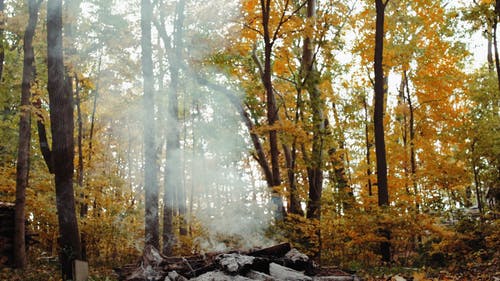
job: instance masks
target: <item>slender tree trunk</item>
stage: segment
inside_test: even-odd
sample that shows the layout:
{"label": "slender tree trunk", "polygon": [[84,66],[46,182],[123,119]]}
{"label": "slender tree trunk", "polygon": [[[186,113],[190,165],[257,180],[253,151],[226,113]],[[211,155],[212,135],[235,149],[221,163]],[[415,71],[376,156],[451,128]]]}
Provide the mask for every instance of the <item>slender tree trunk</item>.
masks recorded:
{"label": "slender tree trunk", "polygon": [[[262,80],[266,94],[266,101],[268,125],[273,127],[279,119],[278,110],[272,84],[272,55],[273,41],[271,37],[271,32],[269,26],[271,7],[271,0],[261,0],[263,34],[264,40],[264,66],[262,76]],[[272,194],[272,200],[276,208],[274,214],[277,221],[282,221],[285,215],[283,203],[281,196],[274,188],[281,185],[281,181],[279,161],[279,151],[277,130],[272,128],[269,132],[272,180],[270,187],[273,189]]]}
{"label": "slender tree trunk", "polygon": [[419,213],[420,209],[419,191],[416,179],[417,179],[417,168],[415,146],[415,136],[416,138],[415,129],[415,110],[410,94],[408,76],[404,71],[403,76],[405,80],[406,90],[406,98],[409,110],[409,123],[410,153],[410,163],[411,183],[413,187],[413,191],[415,195],[415,204],[416,212]]}
{"label": "slender tree trunk", "polygon": [[57,209],[60,235],[59,241],[63,280],[73,279],[73,263],[75,259],[81,259],[81,246],[76,215],[73,185],[74,163],[74,145],[73,132],[74,128],[73,115],[73,97],[71,91],[71,87],[65,79],[65,72],[63,59],[62,38],[62,0],[49,0],[47,7],[47,32],[48,54],[48,88],[50,104],[50,115],[52,138],[52,159],[55,176]]}
{"label": "slender tree trunk", "polygon": [[[294,214],[304,216],[304,213],[301,206],[301,201],[298,194],[296,175],[297,149],[297,137],[294,138],[290,149],[287,145],[283,145],[285,153],[290,193],[289,203],[289,207],[288,212]],[[302,109],[302,90],[297,86],[297,91],[295,111],[294,123],[298,124],[300,117],[300,113]]]}
{"label": "slender tree trunk", "polygon": [[[75,92],[77,115],[77,149],[78,155],[77,178],[77,182],[80,192],[80,218],[86,218],[88,211],[88,205],[86,201],[87,198],[83,189],[84,179],[83,139],[83,122],[82,118],[81,105],[80,88],[78,79],[76,74],[74,78],[75,84]],[[81,236],[82,259],[87,261],[86,240],[86,232],[82,229]]]}
{"label": "slender tree trunk", "polygon": [[[402,117],[397,116],[396,119],[400,122],[400,126],[402,133],[403,157],[403,162],[402,164],[404,172],[404,187],[407,195],[410,195],[409,184],[410,180],[409,163],[409,156],[408,133],[409,129],[408,128],[408,119],[406,111]],[[402,77],[398,94],[398,106],[403,106],[406,102],[406,94],[405,96],[406,86],[405,71],[403,71]]]}
{"label": "slender tree trunk", "polygon": [[[376,22],[375,45],[374,67],[375,81],[374,132],[375,130],[375,146],[376,152],[377,174],[378,200],[378,205],[382,207],[389,207],[389,198],[387,176],[387,170],[386,153],[384,131],[384,104],[386,89],[384,89],[385,82],[384,81],[383,56],[383,43],[385,34],[384,29],[384,18],[385,10],[388,0],[376,0]],[[388,240],[381,243],[381,248],[382,260],[385,262],[390,262],[391,257],[389,240],[390,236],[390,232],[387,228],[381,230],[383,236]]]}
{"label": "slender tree trunk", "polygon": [[[323,186],[323,163],[324,165],[323,147],[325,131],[325,120],[323,114],[324,104],[318,86],[320,75],[315,66],[315,60],[313,56],[313,44],[311,36],[306,34],[303,45],[302,64],[301,72],[304,79],[304,84],[309,94],[311,111],[312,111],[312,149],[309,165],[307,169],[309,188],[306,217],[309,219],[314,219],[318,221],[318,225],[315,231],[319,242],[318,251],[315,255],[318,261],[321,262],[321,250],[322,246],[321,227],[321,202]],[[313,28],[316,14],[316,0],[307,0],[307,10],[306,14],[309,26]]]}
{"label": "slender tree trunk", "polygon": [[297,184],[295,171],[296,167],[297,152],[296,143],[296,138],[294,138],[291,148],[285,145],[282,146],[284,151],[287,169],[287,173],[289,185],[289,193],[290,191],[289,201],[288,212],[292,214],[303,216],[304,214],[301,208],[300,204],[300,200],[298,196]]}
{"label": "slender tree trunk", "polygon": [[487,42],[487,56],[488,68],[490,72],[493,71],[494,67],[493,52],[493,30],[492,26],[488,25],[488,28],[486,32]]}
{"label": "slender tree trunk", "polygon": [[363,97],[364,116],[365,128],[365,144],[367,167],[366,173],[367,175],[367,181],[368,193],[370,197],[373,195],[372,188],[372,184],[371,177],[372,173],[371,166],[371,152],[372,142],[370,141],[369,130],[370,125],[369,127],[370,122],[369,117],[368,104],[366,98],[367,97]]}
{"label": "slender tree trunk", "polygon": [[31,90],[31,86],[35,79],[36,73],[34,62],[35,58],[32,44],[38,19],[38,14],[41,1],[35,0],[30,0],[28,3],[29,17],[28,24],[25,31],[23,48],[24,52],[23,73],[21,91],[21,113],[19,127],[19,141],[16,174],[16,194],[15,217],[14,250],[14,263],[17,268],[25,269],[27,263],[26,254],[26,243],[25,239],[26,235],[25,225],[26,217],[25,212],[26,190],[28,186],[31,131],[31,111],[30,106]]}
{"label": "slender tree trunk", "polygon": [[[346,162],[348,162],[347,154],[343,152],[339,156],[336,147],[329,148],[330,159],[332,159],[332,164],[335,176],[335,179],[337,188],[342,195],[342,204],[344,210],[350,207],[354,201],[353,193],[349,185],[349,180],[346,174]],[[338,145],[340,150],[345,150],[345,139],[344,134],[342,130],[343,126],[340,121],[339,115],[335,103],[332,103],[332,110],[335,123],[336,132],[338,139]]]}
{"label": "slender tree trunk", "polygon": [[[185,194],[182,183],[183,170],[180,168],[183,167],[182,162],[180,142],[180,138],[179,101],[179,74],[182,53],[183,25],[185,1],[181,0],[177,3],[175,27],[174,28],[174,45],[173,54],[169,55],[170,71],[170,88],[168,94],[167,117],[166,148],[165,178],[164,207],[163,242],[163,248],[162,252],[166,255],[171,255],[175,241],[173,226],[173,217],[177,211],[181,217],[180,235],[187,235],[187,229],[185,225],[186,205]],[[164,38],[165,47],[168,47],[166,38]]]}
{"label": "slender tree trunk", "polygon": [[496,0],[495,5],[495,14],[493,22],[493,43],[495,59],[495,67],[497,75],[498,86],[499,92],[500,90],[500,60],[498,48],[498,40],[497,31],[498,23],[500,16],[500,0]]}
{"label": "slender tree trunk", "polygon": [[145,160],[144,175],[145,203],[145,241],[146,245],[151,245],[159,249],[159,234],[158,189],[156,159],[155,125],[154,85],[151,36],[152,8],[151,0],[141,0],[141,36],[142,62],[144,101],[143,123],[144,133],[144,156]]}
{"label": "slender tree trunk", "polygon": [[[175,90],[170,93],[172,95],[176,95],[175,99],[176,103],[172,104],[172,106],[178,107],[179,103],[178,102],[180,93],[179,72],[181,65],[181,60],[183,52],[183,36],[185,11],[185,0],[180,0],[177,4],[177,18],[175,22],[174,45],[174,60],[171,65],[171,71],[175,76]],[[179,181],[174,187],[176,190],[177,198],[176,202],[180,218],[179,234],[183,236],[187,235],[186,206],[186,194],[185,185],[181,183],[185,180],[184,171],[180,171],[178,175]],[[178,139],[180,140],[180,133],[181,122],[179,114],[179,108],[171,110],[170,112],[177,115],[170,116],[172,121],[169,125],[179,128],[177,133],[179,134]],[[185,163],[180,150],[180,141],[178,142],[177,149],[179,153],[179,158],[177,164],[170,163],[174,165],[179,165],[179,167],[184,167]]]}
{"label": "slender tree trunk", "polygon": [[481,183],[479,176],[480,169],[477,163],[477,157],[475,153],[476,151],[476,146],[477,140],[474,138],[471,144],[472,162],[472,166],[474,178],[474,183],[476,194],[476,199],[478,208],[481,214],[483,213],[483,204],[482,200]]}
{"label": "slender tree trunk", "polygon": [[[78,155],[77,178],[77,183],[80,188],[83,188],[84,176],[83,150],[83,124],[81,108],[81,100],[78,80],[75,76],[75,92],[77,115],[77,149]],[[85,217],[87,212],[87,208],[86,204],[82,202],[81,205],[80,216]],[[84,200],[84,197],[82,193],[81,199]]]}
{"label": "slender tree trunk", "polygon": [[89,163],[91,163],[93,146],[93,140],[95,124],[96,113],[98,96],[99,96],[99,88],[100,82],[99,84],[101,70],[102,54],[99,57],[98,65],[97,70],[97,74],[95,88],[93,92],[94,97],[93,102],[91,118],[90,127],[89,139],[89,143],[88,148],[89,148],[88,157]]}
{"label": "slender tree trunk", "polygon": [[5,21],[3,17],[4,15],[4,9],[5,7],[4,0],[0,0],[0,15],[1,13],[2,17],[0,20],[0,83],[2,82],[3,74],[3,69],[5,57],[5,48],[4,43],[5,45],[4,38],[4,27]]}
{"label": "slender tree trunk", "polygon": [[[310,98],[310,104],[312,112],[313,134],[311,159],[310,167],[308,168],[309,188],[309,197],[307,209],[307,218],[321,219],[321,201],[323,177],[323,137],[325,129],[324,123],[323,110],[324,105],[317,85],[319,77],[319,74],[315,68],[313,53],[313,45],[312,40],[307,34],[304,40],[302,60],[302,71],[306,88],[308,90]],[[307,5],[307,17],[312,26],[316,12],[316,0],[308,0]]]}

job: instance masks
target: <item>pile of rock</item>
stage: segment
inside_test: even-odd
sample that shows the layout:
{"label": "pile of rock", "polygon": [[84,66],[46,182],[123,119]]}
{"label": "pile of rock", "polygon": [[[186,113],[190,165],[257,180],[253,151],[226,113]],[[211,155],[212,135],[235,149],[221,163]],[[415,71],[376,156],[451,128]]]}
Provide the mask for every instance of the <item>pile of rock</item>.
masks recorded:
{"label": "pile of rock", "polygon": [[204,281],[236,281],[257,280],[268,281],[272,280],[285,281],[355,281],[360,279],[356,276],[338,270],[335,275],[323,276],[318,276],[319,270],[309,257],[295,249],[292,249],[288,243],[284,243],[272,247],[246,252],[233,252],[213,254],[209,254],[202,256],[180,257],[166,257],[162,255],[153,247],[147,246],[141,259],[137,264],[114,270],[119,274],[119,280],[134,281],[183,281],[187,280]]}

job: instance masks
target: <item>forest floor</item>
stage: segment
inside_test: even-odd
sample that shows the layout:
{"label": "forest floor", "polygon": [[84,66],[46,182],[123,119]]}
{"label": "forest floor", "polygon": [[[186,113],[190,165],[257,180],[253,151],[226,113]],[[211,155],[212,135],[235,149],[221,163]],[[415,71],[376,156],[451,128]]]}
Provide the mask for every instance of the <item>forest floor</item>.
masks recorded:
{"label": "forest floor", "polygon": [[[365,281],[458,281],[500,281],[500,260],[496,258],[486,263],[482,263],[470,264],[459,267],[455,266],[443,268],[410,268],[392,267],[368,268],[355,273]],[[61,280],[58,265],[54,263],[43,263],[39,262],[35,264],[30,264],[27,270],[23,272],[7,268],[0,269],[0,280],[19,281],[57,281]],[[117,276],[111,268],[102,266],[91,268],[91,276],[89,281],[118,281]]]}

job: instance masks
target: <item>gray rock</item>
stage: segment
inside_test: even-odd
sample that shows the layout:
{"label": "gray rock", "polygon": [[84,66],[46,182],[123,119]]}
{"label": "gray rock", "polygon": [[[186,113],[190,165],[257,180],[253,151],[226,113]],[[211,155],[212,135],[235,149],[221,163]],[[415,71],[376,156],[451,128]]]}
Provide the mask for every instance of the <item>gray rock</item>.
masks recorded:
{"label": "gray rock", "polygon": [[285,258],[294,263],[299,262],[307,262],[309,261],[309,257],[306,255],[300,252],[295,248],[294,248],[289,251],[289,252],[285,254]]}
{"label": "gray rock", "polygon": [[187,281],[188,279],[183,276],[179,274],[175,271],[172,271],[168,273],[167,276],[164,281]]}
{"label": "gray rock", "polygon": [[231,254],[223,254],[217,257],[217,262],[224,271],[230,274],[237,274],[243,271],[248,270],[253,263],[255,259],[255,257],[243,255],[233,253]]}
{"label": "gray rock", "polygon": [[228,275],[221,271],[217,270],[218,271],[212,271],[191,279],[189,280],[200,281],[249,281],[254,280],[238,275],[234,276],[232,275]]}
{"label": "gray rock", "polygon": [[253,279],[251,280],[266,281],[276,281],[277,279],[271,276],[261,272],[252,270],[246,274],[246,277]]}
{"label": "gray rock", "polygon": [[277,264],[272,262],[269,266],[270,275],[275,278],[286,281],[310,281],[314,280],[311,277],[307,276],[300,272]]}

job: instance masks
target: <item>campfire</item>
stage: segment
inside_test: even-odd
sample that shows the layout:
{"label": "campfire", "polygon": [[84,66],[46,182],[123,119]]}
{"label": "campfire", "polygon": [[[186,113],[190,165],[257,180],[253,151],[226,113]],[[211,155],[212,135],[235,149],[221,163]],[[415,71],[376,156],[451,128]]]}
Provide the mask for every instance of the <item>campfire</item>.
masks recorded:
{"label": "campfire", "polygon": [[167,257],[161,254],[158,250],[151,246],[146,246],[142,256],[138,262],[115,270],[119,276],[119,280],[126,281],[182,281],[186,280],[209,281],[217,281],[234,280],[238,281],[255,280],[272,281],[270,280],[286,281],[291,280],[302,281],[350,281],[361,280],[356,276],[339,270],[331,271],[322,270],[306,255],[291,247],[290,243],[283,243],[271,247],[248,251],[233,251],[221,253],[213,253],[184,257]]}

